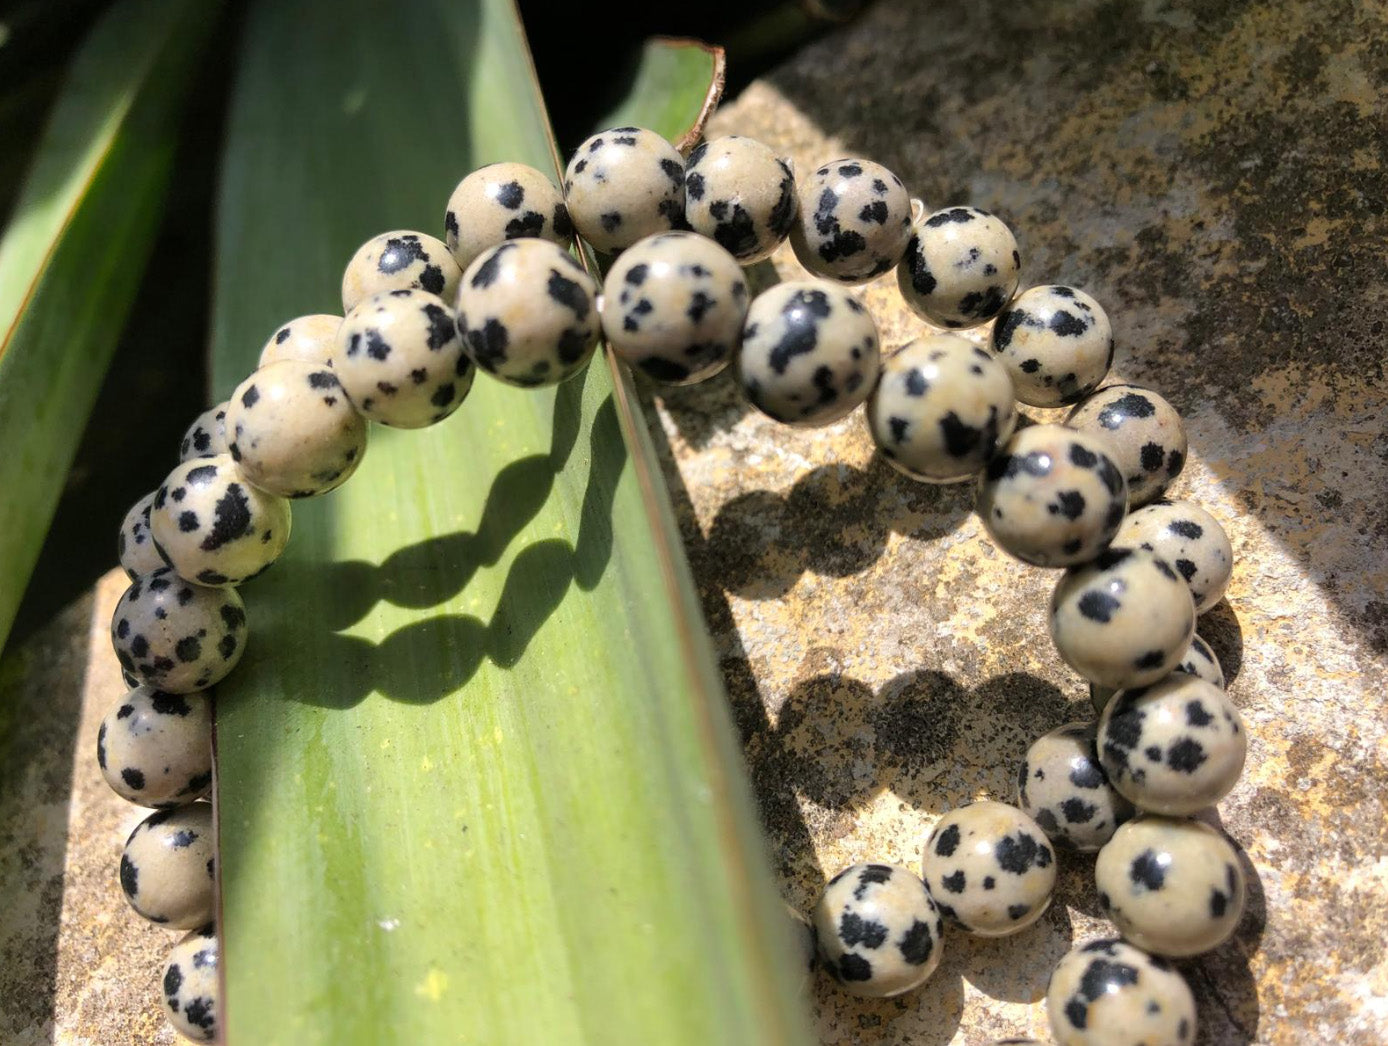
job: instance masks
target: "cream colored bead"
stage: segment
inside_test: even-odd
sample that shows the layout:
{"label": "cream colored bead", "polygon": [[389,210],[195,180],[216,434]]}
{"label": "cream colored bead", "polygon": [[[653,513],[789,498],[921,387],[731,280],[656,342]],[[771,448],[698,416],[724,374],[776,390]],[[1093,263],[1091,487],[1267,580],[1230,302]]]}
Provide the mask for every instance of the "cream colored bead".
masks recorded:
{"label": "cream colored bead", "polygon": [[565,200],[574,229],[599,252],[615,253],[651,235],[675,229],[684,222],[684,162],[679,152],[662,135],[637,127],[620,127],[595,134],[581,144],[567,164],[564,186]]}
{"label": "cream colored bead", "polygon": [[573,228],[563,198],[550,179],[534,168],[516,162],[501,162],[484,166],[466,176],[455,188],[449,199],[445,216],[446,244],[461,270],[465,270],[481,253],[507,240],[525,237],[545,239],[567,250],[571,243]]}
{"label": "cream colored bead", "polygon": [[1124,473],[1128,486],[1130,507],[1135,508],[1157,499],[1183,470],[1187,453],[1187,437],[1182,419],[1168,401],[1153,391],[1131,385],[1112,385],[1099,390],[1077,405],[1065,421],[1067,425],[1105,441],[1112,457]]}
{"label": "cream colored bead", "polygon": [[860,996],[891,997],[921,986],[938,967],[942,953],[943,921],[922,881],[904,867],[882,864],[859,864],[842,870],[829,881],[812,915],[820,958],[825,968],[847,991]]}
{"label": "cream colored bead", "polygon": [[894,173],[876,162],[846,157],[827,163],[803,179],[798,189],[798,214],[790,232],[790,242],[800,264],[814,275],[846,284],[860,284],[891,270],[902,259],[911,236],[912,203],[904,185]]}
{"label": "cream colored bead", "polygon": [[993,214],[971,207],[950,207],[926,216],[914,224],[898,274],[898,286],[904,301],[918,316],[935,325],[950,328],[968,328],[988,321],[1004,308],[1015,293],[1020,273],[1020,259],[1015,238],[1007,225]]}
{"label": "cream colored bead", "polygon": [[1107,842],[1118,827],[1134,815],[1134,807],[1109,782],[1099,760],[1096,743],[1097,725],[1091,722],[1067,724],[1040,737],[1029,747],[1018,774],[1019,805],[1055,842],[1067,844],[1078,852],[1094,852]]}
{"label": "cream colored bead", "polygon": [[397,230],[374,237],[358,248],[344,272],[342,283],[343,313],[350,311],[370,297],[396,290],[421,290],[450,302],[456,293],[461,270],[444,243],[426,234],[404,230]]}
{"label": "cream colored bead", "polygon": [[151,509],[156,492],[152,492],[135,503],[123,519],[118,539],[118,554],[121,565],[132,580],[166,566],[155,545],[149,530]]}
{"label": "cream colored bead", "polygon": [[98,731],[98,764],[107,783],[125,800],[145,806],[160,807],[189,802],[203,796],[212,785],[212,706],[209,694],[168,694],[142,684],[120,698],[104,718]]}
{"label": "cream colored bead", "polygon": [[788,235],[795,220],[797,203],[794,177],[789,164],[760,141],[740,136],[728,136],[705,141],[692,150],[685,165],[685,216],[693,231],[716,241],[745,266],[768,257]]}
{"label": "cream colored bead", "polygon": [[1232,545],[1219,521],[1203,509],[1189,501],[1161,502],[1138,509],[1126,517],[1114,540],[1118,545],[1145,548],[1164,558],[1182,575],[1191,591],[1198,615],[1214,607],[1224,595],[1232,575],[1233,563]]}
{"label": "cream colored bead", "polygon": [[147,920],[175,929],[189,929],[209,922],[214,916],[215,841],[212,806],[208,803],[192,803],[154,813],[138,825],[127,840],[120,863],[119,875],[121,886],[131,906]]}
{"label": "cream colored bead", "polygon": [[1053,407],[1073,403],[1092,392],[1108,374],[1115,348],[1111,322],[1097,301],[1081,290],[1061,285],[1045,285],[1026,289],[998,314],[991,336],[992,347],[1009,371],[1019,401],[1032,406]]}
{"label": "cream colored bead", "polygon": [[165,692],[185,694],[205,689],[225,677],[239,661],[244,649],[247,631],[244,605],[234,588],[209,588],[185,581],[168,567],[135,580],[121,597],[113,614],[111,628],[113,647],[123,670],[139,682]]}
{"label": "cream colored bead", "polygon": [[161,980],[165,1005],[165,1014],[171,1026],[180,1034],[194,1041],[211,1042],[220,1038],[221,1020],[220,984],[218,973],[220,943],[214,925],[210,923],[186,935],[171,951],[165,963]]}
{"label": "cream colored bead", "polygon": [[[1222,668],[1214,652],[1199,635],[1194,634],[1183,658],[1173,671],[1188,673],[1209,682],[1222,689],[1227,685]],[[1101,713],[1114,695],[1118,692],[1116,688],[1099,686],[1090,682],[1090,696],[1096,712]]]}
{"label": "cream colored bead", "polygon": [[194,459],[212,457],[228,452],[224,423],[227,404],[222,402],[200,414],[185,432],[180,445],[180,461],[185,462]]}
{"label": "cream colored bead", "polygon": [[329,314],[310,314],[296,318],[280,326],[262,347],[258,366],[262,367],[281,360],[293,359],[319,365],[331,365],[337,332],[343,317]]}
{"label": "cream colored bead", "polygon": [[1079,944],[1062,958],[1051,976],[1046,997],[1049,1021],[1058,1046],[1129,1046],[1138,1042],[1148,1046],[1189,1046],[1194,1042],[1197,1024],[1194,998],[1184,979],[1167,963],[1115,938]]}

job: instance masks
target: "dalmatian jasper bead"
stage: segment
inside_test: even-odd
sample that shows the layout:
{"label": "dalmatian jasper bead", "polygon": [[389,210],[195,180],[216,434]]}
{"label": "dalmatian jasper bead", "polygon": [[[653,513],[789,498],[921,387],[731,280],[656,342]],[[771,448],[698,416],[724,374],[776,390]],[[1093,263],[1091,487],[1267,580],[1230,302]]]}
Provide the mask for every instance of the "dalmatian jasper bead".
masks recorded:
{"label": "dalmatian jasper bead", "polygon": [[550,241],[567,250],[572,242],[573,228],[563,198],[550,179],[534,168],[516,162],[500,162],[482,167],[467,176],[457,185],[449,199],[445,216],[445,242],[461,270],[465,270],[481,253],[507,240],[525,237],[534,237]]}
{"label": "dalmatian jasper bead", "polygon": [[748,137],[728,136],[700,143],[687,158],[685,181],[685,218],[693,231],[716,241],[745,266],[767,258],[788,235],[796,216],[795,180],[789,162],[777,157],[768,146]]}
{"label": "dalmatian jasper bead", "polygon": [[920,879],[903,867],[885,864],[855,864],[831,878],[812,915],[821,963],[852,994],[870,997],[891,997],[917,988],[929,978],[940,962],[944,925],[934,902]]}
{"label": "dalmatian jasper bead", "polygon": [[284,497],[305,497],[328,492],[345,482],[359,465],[367,447],[367,423],[347,399],[332,368],[297,360],[280,360],[258,369],[237,388],[229,401],[227,426],[231,436],[230,451],[244,477],[257,488]]}
{"label": "dalmatian jasper bead", "polygon": [[464,400],[472,387],[475,371],[464,351],[453,310],[433,294],[418,290],[400,290],[370,298],[351,311],[344,319],[338,333],[333,369],[352,405],[369,420],[397,428],[412,429],[427,427],[449,417]]}
{"label": "dalmatian jasper bead", "polygon": [[1082,290],[1061,285],[1045,285],[1026,289],[998,314],[990,343],[1011,374],[1019,402],[1038,407],[1054,407],[1074,403],[1097,388],[1111,367],[1115,343],[1110,320],[1098,302]]}
{"label": "dalmatian jasper bead", "polygon": [[1015,238],[1006,224],[990,213],[970,207],[952,207],[931,213],[915,224],[898,273],[898,285],[904,301],[919,317],[934,325],[953,329],[977,326],[996,316],[1008,303],[1017,288],[1020,269],[1020,257]]}
{"label": "dalmatian jasper bead", "polygon": [[171,951],[163,968],[162,984],[167,1020],[178,1033],[194,1041],[213,1042],[219,1038],[220,986],[218,977],[219,943],[214,924],[210,923],[186,935]]}
{"label": "dalmatian jasper bead", "polygon": [[213,457],[227,453],[228,449],[224,425],[227,403],[223,402],[209,409],[198,416],[185,433],[180,445],[180,463],[199,458]]}
{"label": "dalmatian jasper bead", "polygon": [[1185,980],[1165,960],[1148,954],[1118,939],[1103,939],[1076,946],[1061,959],[1051,976],[1046,997],[1049,1021],[1058,1046],[1130,1046],[1136,1042],[1149,1046],[1189,1046],[1194,1040],[1197,1026],[1195,1000]]}
{"label": "dalmatian jasper bead", "polygon": [[634,127],[620,127],[598,133],[582,143],[570,160],[565,173],[564,196],[573,226],[590,245],[600,252],[615,253],[650,235],[682,227],[685,204],[685,167],[680,153],[664,137],[652,131]]}
{"label": "dalmatian jasper bead", "polygon": [[742,345],[737,362],[738,378],[749,401],[769,417],[786,424],[798,426],[824,426],[845,417],[868,396],[878,376],[880,364],[878,331],[870,314],[845,287],[821,281],[790,281],[773,286],[753,300],[742,333]]}
{"label": "dalmatian jasper bead", "polygon": [[738,262],[718,244],[694,233],[677,231],[650,236],[627,248],[612,266],[604,283],[602,325],[609,345],[623,360],[652,379],[671,384],[688,384],[707,379],[727,365],[739,341],[748,302],[747,284]]}
{"label": "dalmatian jasper bead", "polygon": [[921,876],[945,919],[978,936],[997,937],[1013,934],[1036,922],[1048,907],[1056,878],[1054,854],[1041,827],[1021,810],[987,799],[955,809],[940,819],[924,845]]}
{"label": "dalmatian jasper bead", "polygon": [[1146,951],[1169,957],[1188,957],[1214,949],[1229,939],[1240,921],[1245,903],[1245,881],[1234,846],[1218,831],[1196,820],[1147,815],[1125,824],[1101,850],[1096,863],[1095,876],[1101,906],[1126,940]]}
{"label": "dalmatian jasper bead", "polygon": [[1232,575],[1233,561],[1232,545],[1219,521],[1203,509],[1188,501],[1170,501],[1149,505],[1129,514],[1121,525],[1115,541],[1124,546],[1145,548],[1167,560],[1185,580],[1191,591],[1198,615],[1214,607],[1224,595]]}
{"label": "dalmatian jasper bead", "polygon": [[207,694],[170,694],[140,685],[122,697],[104,717],[98,732],[97,759],[105,780],[116,793],[129,802],[151,807],[164,807],[189,802],[206,794],[212,783],[212,731],[211,702]]}
{"label": "dalmatian jasper bead", "polygon": [[1126,482],[1099,439],[1057,425],[1034,425],[1018,429],[978,479],[976,509],[986,530],[1005,551],[1025,562],[1042,567],[1062,567],[1090,561],[1109,544],[1121,523],[1126,507]]}
{"label": "dalmatian jasper bead", "polygon": [[1090,682],[1113,688],[1145,686],[1171,673],[1181,661],[1194,636],[1194,608],[1187,587],[1166,561],[1145,550],[1111,547],[1089,563],[1068,569],[1058,582],[1050,604],[1049,622],[1052,639],[1063,660]]}
{"label": "dalmatian jasper bead", "polygon": [[[1183,658],[1174,671],[1184,672],[1205,680],[1222,689],[1226,686],[1224,673],[1215,653],[1197,633],[1192,638]],[[1115,688],[1103,687],[1089,683],[1090,695],[1096,712],[1101,713],[1117,691]]]}
{"label": "dalmatian jasper bead", "polygon": [[1097,725],[1093,723],[1070,723],[1044,735],[1028,749],[1018,774],[1019,807],[1038,824],[1054,842],[1066,844],[1078,852],[1094,852],[1108,842],[1116,828],[1134,815],[1134,808],[1108,781],[1101,767],[1096,746]]}
{"label": "dalmatian jasper bead", "polygon": [[210,588],[186,582],[167,567],[135,580],[122,596],[112,616],[112,643],[122,668],[140,683],[168,693],[187,694],[204,689],[223,679],[236,666],[244,650],[247,629],[244,605],[235,589]]}
{"label": "dalmatian jasper bead", "polygon": [[1075,407],[1065,424],[1101,438],[1109,445],[1109,453],[1123,471],[1128,483],[1130,506],[1135,508],[1157,499],[1183,470],[1187,451],[1187,437],[1181,417],[1166,400],[1152,391],[1131,385],[1113,385],[1100,390]]}
{"label": "dalmatian jasper bead", "polygon": [[988,352],[955,335],[941,334],[915,339],[885,359],[881,377],[869,398],[867,414],[871,434],[886,460],[908,476],[929,482],[946,483],[969,480],[984,469],[1001,444],[1011,437],[1017,418],[1011,382],[1004,368]]}
{"label": "dalmatian jasper bead", "polygon": [[175,929],[189,929],[206,923],[214,917],[215,840],[211,804],[200,802],[158,811],[136,826],[126,842],[119,869],[120,885],[133,909],[149,921]]}
{"label": "dalmatian jasper bead", "polygon": [[288,541],[292,522],[287,500],[248,484],[229,453],[214,458],[193,460],[176,466],[155,494],[151,512],[150,531],[163,557],[181,577],[204,586],[236,586],[266,570],[281,554]]}
{"label": "dalmatian jasper bead", "polygon": [[1191,815],[1220,801],[1236,784],[1246,759],[1247,738],[1240,714],[1223,689],[1187,673],[1176,672],[1151,687],[1124,690],[1114,697],[1100,718],[1097,742],[1102,766],[1116,789],[1142,810],[1173,816]]}
{"label": "dalmatian jasper bead", "polygon": [[118,539],[118,554],[120,563],[129,577],[133,580],[165,566],[150,534],[150,512],[156,492],[151,492],[133,505],[123,519]]}
{"label": "dalmatian jasper bead", "polygon": [[798,194],[798,217],[792,225],[790,239],[797,259],[811,274],[847,284],[863,283],[890,270],[903,258],[911,232],[912,203],[900,178],[881,165],[868,160],[845,158],[826,163],[802,182]]}
{"label": "dalmatian jasper bead", "polygon": [[359,247],[343,273],[342,288],[343,312],[349,312],[370,297],[396,290],[421,290],[447,301],[455,296],[462,271],[444,243],[431,236],[411,231],[398,230],[376,236]]}
{"label": "dalmatian jasper bead", "polygon": [[321,366],[330,366],[338,330],[343,317],[329,314],[309,314],[292,320],[278,328],[266,342],[261,351],[258,366],[263,367],[273,362],[288,359],[298,360]]}
{"label": "dalmatian jasper bead", "polygon": [[557,384],[583,369],[594,351],[602,325],[596,303],[597,285],[568,252],[545,240],[518,239],[501,244],[478,257],[464,275],[458,298],[458,325],[464,339],[464,350],[477,366],[510,385],[525,387]]}

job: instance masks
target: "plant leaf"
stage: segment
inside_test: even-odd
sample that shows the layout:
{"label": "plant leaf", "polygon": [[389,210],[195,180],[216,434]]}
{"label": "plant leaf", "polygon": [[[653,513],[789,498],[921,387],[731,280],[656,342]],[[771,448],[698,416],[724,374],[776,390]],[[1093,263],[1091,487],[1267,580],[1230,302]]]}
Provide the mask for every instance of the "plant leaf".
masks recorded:
{"label": "plant leaf", "polygon": [[192,0],[123,0],[108,11],[76,55],[0,245],[0,447],[0,626],[2,647],[63,487],[63,482],[148,257],[172,165],[178,110],[192,64],[218,9]]}
{"label": "plant leaf", "polygon": [[[284,560],[245,591],[253,632],[245,661],[219,690],[216,751],[226,1029],[231,1043],[325,1043],[803,1042],[808,1038],[794,988],[798,979],[722,691],[663,488],[627,377],[603,357],[559,389],[525,393],[480,377],[469,399],[449,421],[419,433],[374,429],[371,448],[353,481],[327,498],[295,505],[294,536]],[[490,160],[516,159],[557,174],[557,161],[517,16],[507,0],[410,5],[409,15],[367,2],[263,2],[249,16],[218,214],[213,373],[223,395],[251,368],[263,339],[289,316],[335,309],[340,269],[360,241],[389,227],[439,232],[446,196],[463,173]]]}
{"label": "plant leaf", "polygon": [[704,124],[719,102],[726,80],[726,56],[723,48],[692,39],[653,37],[644,44],[630,87],[624,99],[600,121],[598,128],[632,125],[659,130],[669,138],[682,153],[688,153],[700,139]]}

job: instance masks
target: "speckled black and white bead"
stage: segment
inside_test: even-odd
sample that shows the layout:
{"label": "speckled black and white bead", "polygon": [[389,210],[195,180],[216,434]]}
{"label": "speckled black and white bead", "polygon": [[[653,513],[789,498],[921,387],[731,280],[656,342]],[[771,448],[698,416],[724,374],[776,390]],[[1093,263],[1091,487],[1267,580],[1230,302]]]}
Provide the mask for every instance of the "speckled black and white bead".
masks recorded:
{"label": "speckled black and white bead", "polygon": [[953,329],[977,326],[996,316],[1008,303],[1017,288],[1020,270],[1020,257],[1015,238],[1008,226],[993,214],[970,207],[950,207],[925,216],[915,224],[901,264],[898,268],[898,285],[904,301],[918,316],[932,324]]}
{"label": "speckled black and white bead", "polygon": [[1098,391],[1076,406],[1067,419],[1066,425],[1105,440],[1115,461],[1123,471],[1129,487],[1129,505],[1134,508],[1159,498],[1184,468],[1187,450],[1187,437],[1181,417],[1164,398],[1150,390],[1131,385],[1112,385]]}
{"label": "speckled black and white bead", "polygon": [[150,532],[164,559],[182,578],[209,586],[237,585],[259,574],[276,560],[290,539],[291,513],[287,500],[249,485],[229,453],[212,458],[194,460],[177,465],[157,491],[151,509]]}
{"label": "speckled black and white bead", "polygon": [[821,963],[851,993],[862,996],[891,997],[922,985],[938,966],[942,952],[943,921],[923,882],[906,868],[885,864],[855,864],[831,878],[812,915]]}
{"label": "speckled black and white bead", "polygon": [[455,297],[462,270],[442,241],[426,234],[398,229],[375,237],[359,247],[344,271],[341,288],[344,314],[375,295],[397,290],[421,290],[449,302]]}
{"label": "speckled black and white bead", "polygon": [[[1207,681],[1223,689],[1226,681],[1222,668],[1215,653],[1199,635],[1194,634],[1183,658],[1173,671],[1189,673]],[[1091,700],[1097,713],[1101,713],[1117,691],[1115,688],[1099,686],[1090,682],[1089,687]]]}
{"label": "speckled black and white bead", "polygon": [[1056,877],[1054,854],[1042,828],[1020,809],[986,799],[960,807],[942,816],[927,839],[922,854],[922,876],[943,917],[971,933],[987,937],[1003,936],[1018,932],[1036,921],[1049,905]]}
{"label": "speckled black and white bead", "polygon": [[372,297],[351,311],[340,325],[333,369],[352,404],[365,418],[393,427],[411,429],[426,427],[447,418],[461,404],[472,387],[475,371],[459,336],[454,311],[435,295],[419,290],[402,290]]}
{"label": "speckled black and white bead", "polygon": [[1018,773],[1019,806],[1044,830],[1053,842],[1066,844],[1080,852],[1094,852],[1108,842],[1116,828],[1134,815],[1135,809],[1108,781],[1101,767],[1096,746],[1097,723],[1071,723],[1043,735],[1029,747]]}
{"label": "speckled black and white bead", "polygon": [[1058,1046],[1189,1046],[1194,1042],[1197,1026],[1195,1000],[1185,980],[1165,961],[1115,938],[1092,941],[1075,947],[1060,960],[1050,979],[1046,999],[1049,1021]]}
{"label": "speckled black and white bead", "polygon": [[913,478],[936,483],[961,482],[977,475],[1012,434],[1017,418],[1011,382],[1005,370],[990,353],[955,335],[939,334],[913,340],[884,359],[881,377],[868,400],[867,418],[872,435],[883,456],[895,467]]}
{"label": "speckled black and white bead", "polygon": [[120,885],[132,908],[149,921],[175,929],[190,929],[210,921],[214,915],[215,840],[211,803],[199,802],[157,811],[139,824],[127,839],[119,866]]}
{"label": "speckled black and white bead", "polygon": [[262,367],[281,360],[292,359],[319,365],[330,366],[342,317],[329,314],[311,314],[295,318],[277,328],[264,345],[259,356],[258,366]]}
{"label": "speckled black and white bead", "polygon": [[685,218],[693,231],[716,241],[745,266],[768,257],[789,234],[796,215],[795,181],[790,165],[761,142],[743,136],[727,136],[700,143],[687,158],[685,181]]}
{"label": "speckled black and white bead", "polygon": [[526,165],[513,162],[498,162],[479,168],[460,181],[449,198],[445,218],[445,242],[461,270],[465,270],[481,253],[507,240],[528,237],[545,239],[567,249],[572,243],[573,227],[561,193],[543,173]]}
{"label": "speckled black and white bead", "polygon": [[244,606],[235,589],[210,588],[186,582],[167,567],[135,580],[120,598],[113,614],[111,627],[113,646],[122,668],[141,683],[166,692],[186,694],[203,690],[224,678],[237,665],[244,650],[247,630]]}
{"label": "speckled black and white bead", "polygon": [[171,951],[164,965],[162,983],[166,1018],[178,1033],[194,1041],[213,1042],[220,1037],[220,984],[218,976],[219,942],[214,924],[209,923],[184,937]]}
{"label": "speckled black and white bead", "polygon": [[1203,509],[1189,501],[1169,501],[1146,506],[1129,514],[1120,527],[1115,543],[1130,547],[1141,547],[1154,552],[1168,561],[1188,583],[1198,615],[1214,607],[1223,596],[1231,578],[1233,566],[1233,549],[1228,537],[1218,520]]}
{"label": "speckled black and white bead", "polygon": [[597,285],[568,252],[543,239],[517,239],[501,244],[478,257],[464,275],[458,297],[458,322],[467,355],[483,370],[509,384],[524,387],[556,384],[578,372],[590,360],[602,326],[596,303]]}
{"label": "speckled black and white bead", "polygon": [[1068,569],[1056,585],[1050,605],[1049,622],[1051,636],[1061,657],[1084,678],[1101,686],[1117,688],[1150,685],[1172,672],[1184,657],[1194,635],[1195,614],[1188,588],[1166,561],[1145,550],[1110,547],[1091,562]]}
{"label": "speckled black and white bead", "polygon": [[685,165],[679,152],[664,137],[652,131],[634,127],[622,127],[603,131],[583,141],[570,160],[565,172],[564,197],[572,223],[580,235],[599,252],[615,253],[650,235],[681,227],[684,222],[685,192]]}
{"label": "speckled black and white bead", "polygon": [[118,540],[118,554],[121,565],[132,580],[166,566],[155,545],[149,531],[150,513],[156,491],[152,492],[139,500],[129,509],[122,522]]}
{"label": "speckled black and white bead", "polygon": [[140,685],[123,696],[105,716],[98,730],[97,752],[98,764],[110,788],[127,801],[148,807],[164,807],[189,802],[205,795],[212,783],[212,707],[208,694],[169,694]]}
{"label": "speckled black and white bead", "polygon": [[878,333],[871,315],[846,288],[824,281],[790,281],[773,286],[756,297],[749,308],[737,362],[738,378],[749,401],[765,414],[782,423],[799,426],[826,425],[847,415],[868,396],[879,374],[880,360]]}
{"label": "speckled black and white bead", "polygon": [[281,360],[259,368],[236,389],[229,401],[227,420],[231,454],[245,478],[258,488],[288,498],[304,497],[329,492],[346,481],[359,465],[367,446],[367,422],[345,395],[332,368],[296,360]]}
{"label": "speckled black and white bead", "polygon": [[1151,687],[1123,690],[1110,701],[1099,720],[1098,744],[1101,763],[1114,786],[1141,810],[1174,816],[1190,815],[1216,803],[1235,786],[1246,759],[1247,738],[1240,714],[1223,689],[1187,673],[1176,672]]}
{"label": "speckled black and white bead", "polygon": [[205,411],[196,418],[186,431],[180,444],[180,461],[184,462],[199,458],[213,457],[226,453],[228,449],[224,423],[227,404],[222,402]]}
{"label": "speckled black and white bead", "polygon": [[1006,551],[1024,562],[1043,567],[1061,567],[1090,561],[1108,545],[1121,523],[1126,507],[1126,487],[1121,472],[1107,454],[1103,442],[1059,425],[1034,425],[1018,429],[979,477],[975,507],[988,533]]}
{"label": "speckled black and white bead", "polygon": [[825,164],[802,181],[798,191],[798,216],[792,225],[790,240],[797,258],[807,270],[818,276],[848,284],[863,283],[892,269],[902,258],[911,235],[912,205],[908,193],[898,177],[880,164],[868,160],[847,158]]}
{"label": "speckled black and white bead", "polygon": [[1019,402],[1038,407],[1054,407],[1074,403],[1098,387],[1112,365],[1114,341],[1110,320],[1100,304],[1082,290],[1060,285],[1045,285],[1027,288],[998,314],[990,343],[1011,374]]}
{"label": "speckled black and white bead", "polygon": [[1123,826],[1099,853],[1094,872],[1101,906],[1126,940],[1148,952],[1180,959],[1217,948],[1232,935],[1242,916],[1245,899],[1245,881],[1235,849],[1223,834],[1203,823],[1189,819],[1145,815]]}
{"label": "speckled black and white bead", "polygon": [[609,270],[603,289],[602,325],[608,344],[625,362],[657,381],[673,384],[689,384],[709,378],[729,363],[739,342],[748,305],[747,284],[740,265],[727,251],[709,239],[692,232],[675,231],[648,237],[626,249]]}

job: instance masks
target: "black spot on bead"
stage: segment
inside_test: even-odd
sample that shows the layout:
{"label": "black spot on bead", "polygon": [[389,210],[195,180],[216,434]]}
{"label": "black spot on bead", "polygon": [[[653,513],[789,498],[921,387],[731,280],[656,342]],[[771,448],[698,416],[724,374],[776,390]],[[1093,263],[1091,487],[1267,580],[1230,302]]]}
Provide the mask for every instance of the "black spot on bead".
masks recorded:
{"label": "black spot on bead", "polygon": [[885,942],[888,931],[884,924],[869,919],[865,919],[853,912],[843,912],[838,925],[838,935],[843,944],[850,947],[861,945],[871,949],[879,948]]}
{"label": "black spot on bead", "polygon": [[1193,774],[1208,758],[1201,744],[1192,738],[1182,738],[1170,746],[1167,753],[1167,764],[1174,770],[1182,773]]}
{"label": "black spot on bead", "polygon": [[950,857],[956,850],[961,840],[961,834],[958,825],[951,824],[939,834],[935,842],[934,850],[937,855],[943,857]]}
{"label": "black spot on bead", "polygon": [[929,959],[933,951],[934,943],[929,924],[916,919],[904,935],[899,945],[899,949],[906,962],[913,965],[924,965]]}
{"label": "black spot on bead", "polygon": [[[137,866],[131,861],[128,855],[122,854],[119,870],[119,881],[124,892],[128,897],[133,899],[138,893],[138,878],[139,874]],[[131,787],[143,787],[143,780],[141,776],[140,786],[131,785]],[[127,780],[127,784],[131,783]]]}
{"label": "black spot on bead", "polygon": [[1120,609],[1122,604],[1117,598],[1106,592],[1098,590],[1089,590],[1082,594],[1077,605],[1079,611],[1082,616],[1099,623],[1105,624],[1110,622],[1114,613]]}
{"label": "black spot on bead", "polygon": [[870,963],[866,958],[852,953],[842,955],[836,970],[839,979],[846,982],[861,981],[869,981],[872,976],[872,968]]}
{"label": "black spot on bead", "polygon": [[525,196],[523,187],[516,180],[497,186],[494,198],[498,204],[509,210],[519,209],[524,201]]}
{"label": "black spot on bead", "polygon": [[1147,849],[1134,858],[1129,867],[1129,879],[1135,886],[1150,891],[1162,890],[1165,881],[1166,867],[1154,850]]}

